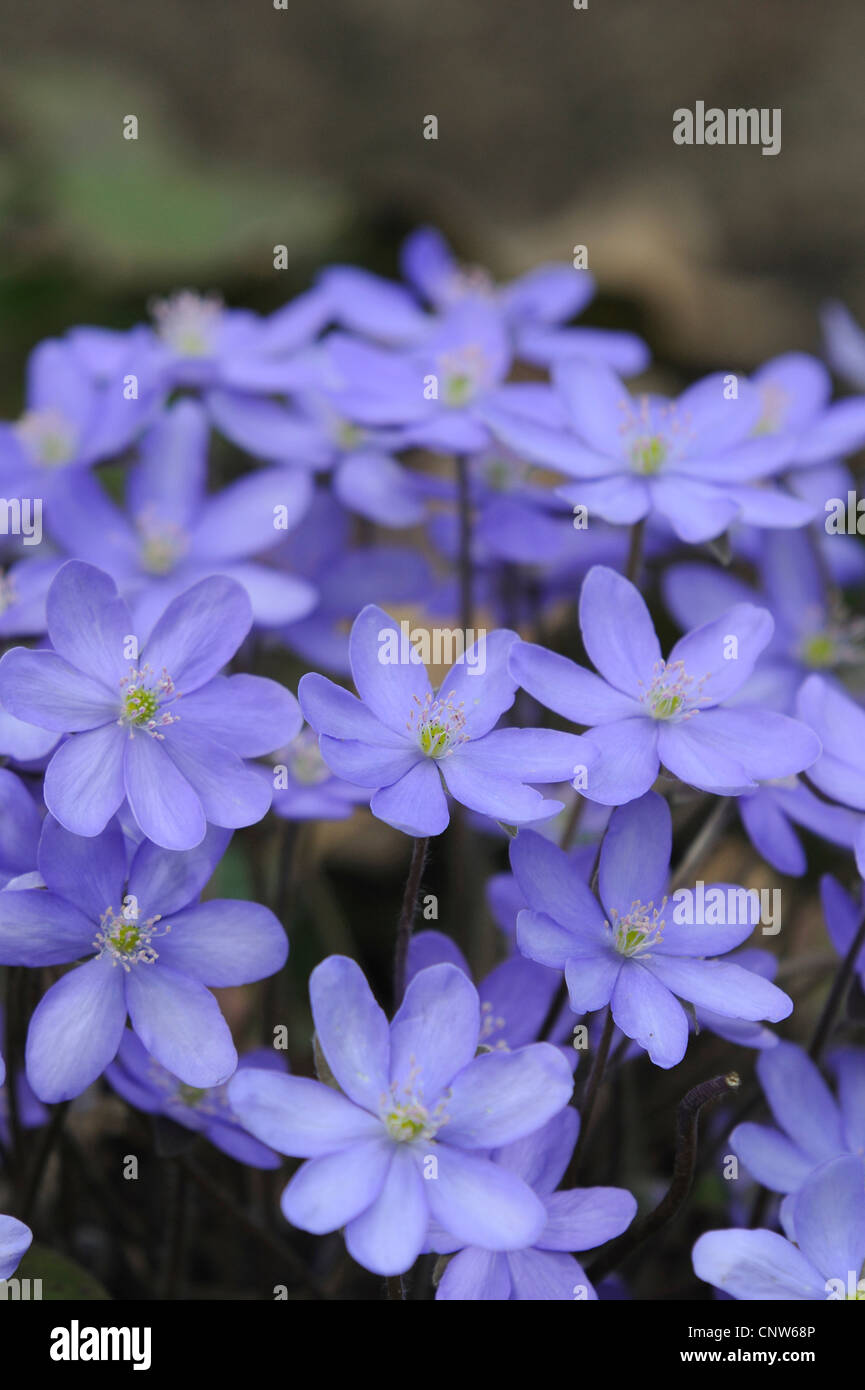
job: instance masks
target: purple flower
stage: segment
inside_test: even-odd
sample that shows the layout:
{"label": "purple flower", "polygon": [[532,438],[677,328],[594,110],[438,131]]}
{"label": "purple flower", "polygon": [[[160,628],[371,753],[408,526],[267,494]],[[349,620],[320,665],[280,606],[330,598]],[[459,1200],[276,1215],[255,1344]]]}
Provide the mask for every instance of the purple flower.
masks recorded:
{"label": "purple flower", "polygon": [[27,1077],[38,1097],[49,1104],[76,1096],[101,1074],[117,1053],[128,1014],[143,1045],[161,1064],[191,1087],[221,1085],[235,1070],[237,1058],[229,1029],[209,988],[239,985],[265,978],[283,967],[288,946],[280,923],[266,907],[236,900],[197,901],[228,841],[228,832],[210,829],[201,847],[182,853],[166,851],[145,840],[128,863],[128,845],[116,821],[97,837],[77,837],[49,818],[44,827],[39,850],[39,867],[46,889],[5,890],[0,895],[0,962],[37,968],[88,959],[52,985],[31,1017],[26,1050]]}
{"label": "purple flower", "polygon": [[[192,1087],[181,1081],[149,1054],[135,1034],[126,1029],[115,1060],[106,1068],[106,1078],[114,1089],[130,1104],[147,1113],[164,1115],[185,1128],[201,1134],[216,1147],[241,1162],[262,1169],[276,1169],[282,1161],[277,1154],[245,1132],[231,1108],[225,1085],[210,1087]],[[254,1067],[284,1074],[286,1062],[271,1048],[259,1048],[240,1056],[236,1070]]]}
{"label": "purple flower", "polygon": [[430,1240],[434,1249],[442,1253],[458,1251],[449,1262],[437,1288],[437,1300],[555,1301],[596,1300],[598,1296],[581,1265],[570,1252],[590,1250],[621,1234],[631,1222],[638,1206],[633,1196],[622,1188],[600,1187],[555,1191],[565,1172],[576,1140],[579,1124],[577,1113],[569,1106],[537,1132],[492,1152],[492,1160],[530,1185],[545,1207],[548,1222],[531,1247],[505,1252],[466,1247],[436,1231]]}
{"label": "purple flower", "polygon": [[334,775],[322,757],[317,733],[306,725],[293,741],[275,754],[273,812],[286,820],[341,820],[349,818],[358,805],[368,803],[369,792]]}
{"label": "purple flower", "polygon": [[486,406],[482,415],[497,437],[528,458],[580,480],[578,485],[560,489],[562,497],[615,524],[633,524],[655,513],[665,518],[681,540],[698,543],[718,536],[735,520],[751,521],[765,527],[800,526],[812,518],[815,507],[772,488],[752,485],[776,472],[789,456],[788,440],[753,436],[763,408],[758,389],[739,381],[737,398],[727,398],[725,375],[717,374],[692,385],[675,401],[647,395],[632,399],[615,373],[602,363],[576,359],[555,365],[552,376],[568,411],[568,428],[526,419],[504,395]]}
{"label": "purple flower", "polygon": [[803,353],[789,352],[767,362],[753,375],[752,380],[762,396],[763,411],[755,429],[757,435],[788,439],[790,443],[789,467],[818,470],[842,457],[858,451],[865,443],[865,397],[831,402],[831,380],[825,366],[815,358]]}
{"label": "purple flower", "polygon": [[265,391],[275,389],[270,380],[278,372],[280,380],[287,380],[294,362],[329,319],[330,309],[324,295],[314,290],[301,295],[264,320],[248,310],[227,309],[219,296],[185,289],[151,303],[153,326],[139,324],[128,333],[89,327],[75,328],[66,339],[82,369],[98,382],[117,372],[121,363],[133,362],[132,367],[166,393],[178,387],[205,390],[219,385]]}
{"label": "purple flower", "polygon": [[19,495],[46,500],[49,519],[52,508],[52,495],[70,470],[77,475],[97,462],[122,452],[146,424],[157,403],[152,390],[142,388],[133,400],[123,388],[126,374],[135,370],[128,355],[117,359],[104,380],[93,382],[68,343],[51,340],[39,344],[28,361],[27,409],[17,423],[0,427],[0,488],[5,496]]}
{"label": "purple flower", "polygon": [[270,806],[270,783],[242,760],[266,753],[288,741],[300,728],[301,718],[295,697],[275,682],[254,676],[217,676],[250,629],[252,618],[249,598],[235,581],[221,576],[202,580],[170,603],[140,651],[130,613],[107,574],[81,561],[68,561],[55,578],[48,595],[48,629],[54,651],[14,648],[0,660],[0,696],[6,709],[17,718],[69,736],[50,760],[45,776],[44,795],[49,811],[68,829],[79,835],[98,835],[126,798],[143,833],[168,849],[189,849],[202,841],[208,822],[232,828],[257,822]]}
{"label": "purple flower", "polygon": [[512,648],[508,667],[518,683],[550,709],[579,725],[595,726],[582,739],[596,759],[587,773],[586,797],[614,806],[644,794],[653,784],[662,765],[684,782],[710,792],[731,795],[755,789],[759,781],[788,776],[812,764],[820,754],[820,742],[810,728],[787,716],[754,706],[729,706],[726,702],[745,683],[772,634],[773,622],[767,610],[743,604],[681,638],[664,662],[648,608],[638,590],[618,573],[598,565],[587,574],[580,596],[580,622],[585,648],[603,679],[540,646],[520,643]]}
{"label": "purple flower", "polygon": [[339,1091],[312,1080],[251,1070],[236,1074],[229,1085],[230,1104],[250,1132],[277,1151],[310,1160],[296,1173],[282,1195],[282,1211],[291,1224],[318,1234],[344,1227],[348,1251],[359,1264],[381,1275],[406,1272],[426,1245],[432,1221],[463,1243],[499,1250],[532,1245],[548,1220],[545,1208],[521,1177],[490,1161],[485,1152],[531,1134],[567,1104],[573,1087],[568,1066],[558,1050],[542,1042],[510,1052],[489,1052],[476,1057],[482,1023],[477,992],[462,971],[447,963],[422,970],[409,984],[403,1003],[389,1026],[356,962],[335,955],[318,966],[310,978],[310,996],[318,1041]]}
{"label": "purple flower", "polygon": [[634,334],[605,329],[578,327],[566,328],[562,326],[582,312],[594,295],[594,280],[589,272],[564,263],[540,265],[504,286],[498,286],[483,268],[460,265],[441,233],[432,227],[420,227],[406,239],[401,250],[401,266],[405,278],[419,296],[441,314],[459,302],[478,298],[496,306],[511,334],[517,354],[522,360],[542,365],[566,356],[595,357],[627,375],[644,370],[650,356],[644,343]]}
{"label": "purple flower", "polygon": [[[757,1072],[777,1128],[749,1122],[738,1125],[730,1134],[730,1146],[755,1179],[773,1192],[789,1193],[797,1191],[817,1167],[842,1154],[858,1155],[861,1166],[865,1164],[865,1051],[850,1048],[837,1051],[828,1062],[838,1081],[837,1102],[816,1065],[800,1047],[788,1042],[779,1042],[777,1046],[759,1056]],[[865,1182],[865,1165],[861,1178]]]}
{"label": "purple flower", "polygon": [[741,1301],[803,1301],[865,1299],[865,1280],[859,1280],[865,1256],[865,1187],[860,1160],[841,1156],[821,1166],[795,1196],[789,1209],[790,1239],[765,1229],[714,1231],[700,1236],[693,1249],[693,1267],[699,1278]]}
{"label": "purple flower", "polygon": [[255,623],[269,628],[303,618],[316,606],[317,593],[310,583],[262,563],[255,557],[276,547],[304,516],[313,497],[309,471],[290,467],[247,474],[217,493],[207,493],[208,422],[201,404],[183,399],[166,411],[141,443],[141,460],[128,474],[126,512],[120,509],[92,476],[79,479],[66,490],[53,518],[52,534],[70,555],[97,565],[111,575],[132,610],[137,629],[145,637],[169,601],[201,579],[220,573],[236,580],[249,594]]}
{"label": "purple flower", "polygon": [[[865,811],[865,710],[845,692],[819,676],[813,675],[802,684],[797,701],[797,713],[818,735],[822,744],[822,754],[809,770],[809,778],[824,795],[858,811]],[[865,821],[862,821],[854,844],[857,866],[861,875],[865,876]]]}
{"label": "purple flower", "polygon": [[435,693],[416,649],[386,613],[370,604],[356,618],[350,638],[351,668],[359,699],[319,674],[308,674],[300,681],[299,696],[305,717],[320,734],[321,754],[335,775],[374,790],[369,806],[375,816],[413,836],[438,835],[448,826],[449,814],[445,789],[467,808],[514,825],[556,814],[562,803],[547,800],[526,783],[559,781],[570,776],[581,759],[582,740],[553,730],[494,729],[500,717],[512,705],[517,682],[508,674],[507,657],[517,635],[502,629],[483,637],[458,658]]}
{"label": "purple flower", "polygon": [[683,1059],[688,1039],[688,1019],[679,998],[730,1019],[779,1021],[792,1011],[792,1000],[769,981],[737,965],[715,959],[741,944],[751,934],[756,918],[751,901],[743,912],[740,899],[745,890],[722,884],[705,889],[702,914],[693,890],[678,889],[671,904],[665,895],[671,850],[671,816],[666,803],[653,792],[613,812],[599,855],[599,903],[568,855],[535,833],[521,830],[510,846],[513,871],[530,907],[517,917],[517,939],[520,950],[531,959],[564,972],[572,1008],[578,1015],[611,1006],[614,1022],[660,1066],[668,1069]]}
{"label": "purple flower", "polygon": [[393,431],[364,428],[341,417],[334,401],[335,386],[326,359],[306,389],[293,393],[291,404],[228,391],[210,392],[207,401],[208,410],[221,433],[256,458],[304,469],[333,469],[333,493],[349,510],[389,528],[418,524],[424,517],[423,493],[418,478],[391,456],[400,441]]}
{"label": "purple flower", "polygon": [[340,416],[369,428],[399,428],[401,443],[448,453],[469,454],[488,446],[491,437],[483,418],[483,408],[495,398],[511,366],[511,347],[501,317],[483,301],[469,300],[454,307],[418,345],[397,352],[337,333],[327,343],[331,364],[340,384],[330,397]]}
{"label": "purple flower", "polygon": [[14,1273],[20,1261],[32,1242],[32,1231],[22,1222],[12,1216],[0,1215],[0,1280],[9,1279]]}

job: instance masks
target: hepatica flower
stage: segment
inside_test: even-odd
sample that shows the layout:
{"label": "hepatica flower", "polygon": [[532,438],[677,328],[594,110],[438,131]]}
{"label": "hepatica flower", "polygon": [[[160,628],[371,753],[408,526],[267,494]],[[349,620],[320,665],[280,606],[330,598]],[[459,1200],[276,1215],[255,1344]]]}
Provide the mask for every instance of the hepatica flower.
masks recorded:
{"label": "hepatica flower", "polygon": [[561,429],[522,417],[503,396],[486,404],[482,415],[497,437],[533,461],[559,470],[580,482],[562,489],[560,494],[608,522],[631,525],[655,513],[666,520],[680,539],[694,544],[718,536],[736,519],[768,527],[801,526],[815,514],[810,504],[753,482],[775,474],[791,453],[789,439],[754,436],[763,408],[759,390],[742,379],[735,399],[725,390],[729,378],[718,374],[695,384],[674,401],[648,395],[632,398],[614,372],[602,363],[575,359],[554,366],[553,379],[568,411],[568,427]]}
{"label": "hepatica flower", "polygon": [[434,1249],[445,1254],[458,1249],[441,1278],[436,1295],[438,1300],[597,1301],[597,1294],[581,1265],[570,1252],[591,1250],[622,1233],[634,1217],[638,1203],[624,1188],[600,1187],[555,1191],[566,1170],[577,1137],[579,1122],[577,1114],[570,1106],[533,1134],[497,1150],[490,1155],[493,1161],[524,1180],[535,1192],[546,1209],[547,1223],[531,1247],[509,1252],[489,1251],[475,1247],[463,1248],[436,1232],[430,1241]]}
{"label": "hepatica flower", "polygon": [[195,1087],[218,1086],[234,1072],[238,1060],[229,1029],[209,988],[240,985],[264,978],[283,967],[288,945],[280,923],[265,906],[234,900],[198,901],[228,841],[227,831],[210,830],[202,846],[184,853],[170,852],[144,840],[127,868],[127,842],[115,821],[98,837],[77,837],[49,818],[40,839],[39,866],[46,889],[8,889],[0,893],[0,959],[4,964],[38,967],[83,961],[49,988],[31,1018],[26,1049],[27,1077],[38,1098],[50,1104],[76,1096],[103,1072],[119,1049],[127,1016],[146,1050],[185,1084]]}
{"label": "hepatica flower", "polygon": [[0,1281],[10,1279],[33,1240],[32,1232],[22,1221],[10,1216],[0,1215]]}
{"label": "hepatica flower", "polygon": [[744,906],[744,890],[716,884],[717,894],[705,887],[703,914],[693,892],[679,889],[671,902],[666,896],[672,834],[670,811],[662,798],[652,792],[614,812],[601,848],[598,883],[600,902],[594,897],[573,860],[539,834],[521,830],[510,846],[512,868],[529,905],[516,920],[519,950],[541,964],[564,971],[572,1009],[581,1015],[610,1005],[615,1023],[663,1068],[673,1067],[685,1056],[689,1021],[680,999],[729,1019],[780,1021],[792,1012],[792,1000],[768,980],[737,965],[715,959],[744,942],[757,921],[752,904]]}
{"label": "hepatica flower", "polygon": [[[172,1074],[147,1052],[135,1033],[125,1029],[116,1059],[107,1067],[105,1075],[114,1090],[133,1106],[147,1113],[163,1115],[186,1129],[200,1134],[216,1147],[241,1162],[261,1169],[273,1169],[280,1166],[280,1156],[245,1132],[230,1106],[225,1085],[209,1087],[190,1086]],[[285,1060],[271,1048],[258,1048],[240,1057],[237,1070],[252,1067],[285,1073]]]}
{"label": "hepatica flower", "polygon": [[143,834],[166,849],[189,849],[203,840],[208,822],[233,828],[258,822],[270,806],[271,783],[243,761],[280,747],[299,731],[302,720],[295,698],[278,683],[254,676],[217,676],[248,632],[253,618],[248,597],[236,582],[220,575],[204,579],[169,603],[140,652],[129,610],[106,573],[80,561],[70,561],[58,572],[47,599],[48,629],[54,651],[13,648],[0,662],[0,700],[14,717],[69,736],[49,762],[43,787],[46,805],[59,822],[76,835],[97,836],[126,799]]}
{"label": "hepatica flower", "polygon": [[320,734],[321,755],[337,777],[375,789],[369,805],[374,815],[410,835],[425,836],[441,834],[450,820],[445,790],[469,809],[515,825],[557,814],[563,804],[545,799],[527,783],[560,781],[573,776],[575,766],[586,761],[581,738],[551,730],[495,729],[498,719],[513,704],[516,682],[507,672],[507,655],[517,636],[506,630],[494,631],[463,653],[434,692],[417,649],[384,611],[370,604],[361,611],[352,628],[350,643],[351,669],[360,699],[316,673],[302,677],[298,694],[306,719]]}
{"label": "hepatica flower", "polygon": [[834,1097],[816,1065],[802,1049],[792,1043],[782,1042],[758,1059],[757,1072],[777,1127],[749,1122],[736,1126],[730,1137],[730,1146],[760,1184],[776,1192],[790,1193],[798,1190],[815,1169],[828,1160],[844,1154],[858,1156],[862,1167],[862,1180],[865,1185],[865,1050],[849,1048],[838,1050],[828,1060],[838,1082],[838,1099]]}
{"label": "hepatica flower", "polygon": [[255,624],[268,627],[301,619],[316,605],[316,590],[306,581],[261,563],[260,554],[273,550],[298,523],[311,502],[312,486],[308,470],[291,468],[262,470],[240,478],[218,492],[207,492],[208,422],[201,404],[183,399],[167,410],[142,441],[140,461],[128,473],[125,510],[119,509],[93,476],[75,480],[65,491],[61,504],[52,514],[52,534],[70,555],[97,565],[111,575],[131,607],[141,634],[146,635],[169,601],[201,579],[216,574],[228,575],[243,586],[251,600]]}
{"label": "hepatica flower", "polygon": [[307,1159],[282,1194],[282,1211],[291,1224],[318,1234],[344,1227],[347,1247],[354,1260],[377,1274],[394,1275],[408,1270],[426,1245],[431,1221],[463,1243],[499,1251],[532,1245],[549,1219],[541,1201],[520,1176],[491,1161],[485,1152],[532,1134],[568,1103],[572,1088],[570,1069],[558,1050],[546,1043],[476,1056],[481,1030],[479,995],[461,970],[447,963],[422,970],[409,984],[403,1003],[389,1026],[356,962],[335,955],[318,966],[309,980],[312,1009],[319,1044],[339,1090],[312,1080],[252,1070],[237,1073],[229,1085],[230,1104],[250,1132],[276,1151]]}
{"label": "hepatica flower", "polygon": [[790,1226],[795,1232],[795,1242],[766,1229],[714,1231],[700,1236],[693,1249],[693,1265],[697,1276],[741,1301],[865,1301],[865,1188],[860,1161],[842,1156],[822,1165],[796,1195],[790,1209]]}
{"label": "hepatica flower", "polygon": [[591,799],[615,806],[641,795],[653,785],[662,765],[686,783],[726,796],[756,789],[759,781],[788,776],[812,765],[820,754],[820,742],[811,729],[787,716],[755,706],[724,704],[748,679],[774,628],[767,610],[742,603],[679,640],[665,661],[647,606],[636,588],[615,571],[596,565],[585,578],[580,599],[580,623],[586,651],[600,673],[600,677],[541,647],[521,642],[510,651],[509,668],[516,681],[545,705],[576,724],[594,726],[583,738],[594,758],[583,793]]}

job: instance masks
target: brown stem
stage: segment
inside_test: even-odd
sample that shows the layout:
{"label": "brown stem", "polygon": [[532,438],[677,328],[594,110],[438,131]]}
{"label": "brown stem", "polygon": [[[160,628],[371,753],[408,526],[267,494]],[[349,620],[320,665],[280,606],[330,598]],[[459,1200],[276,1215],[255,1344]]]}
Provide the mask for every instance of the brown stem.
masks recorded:
{"label": "brown stem", "polygon": [[611,1006],[608,1006],[601,1039],[593,1060],[591,1069],[579,1107],[580,1121],[580,1129],[579,1138],[565,1178],[565,1186],[570,1187],[575,1186],[584,1155],[592,1115],[606,1066],[615,1026]]}
{"label": "brown stem", "polygon": [[393,975],[394,1002],[396,1009],[400,1006],[405,990],[405,981],[409,946],[417,904],[421,880],[429,846],[429,837],[414,839],[411,860],[405,888],[396,936]]}
{"label": "brown stem", "polygon": [[649,1237],[661,1229],[676,1217],[690,1192],[696,1165],[699,1114],[706,1105],[738,1088],[740,1080],[735,1072],[710,1079],[692,1088],[679,1103],[676,1120],[676,1143],[672,1179],[667,1192],[659,1204],[643,1218],[632,1223],[631,1227],[610,1245],[606,1251],[592,1266],[589,1272],[593,1282],[607,1275]]}

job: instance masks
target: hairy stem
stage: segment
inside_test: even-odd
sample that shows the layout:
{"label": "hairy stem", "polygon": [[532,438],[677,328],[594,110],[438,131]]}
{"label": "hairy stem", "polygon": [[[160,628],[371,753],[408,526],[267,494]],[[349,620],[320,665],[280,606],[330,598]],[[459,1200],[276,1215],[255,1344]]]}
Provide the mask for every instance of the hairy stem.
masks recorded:
{"label": "hairy stem", "polygon": [[672,1179],[667,1192],[659,1204],[641,1220],[634,1221],[629,1229],[616,1239],[590,1269],[590,1276],[594,1282],[607,1275],[649,1237],[664,1227],[678,1215],[691,1189],[696,1165],[699,1115],[705,1106],[737,1089],[740,1083],[738,1075],[732,1072],[699,1084],[687,1092],[677,1108],[675,1153]]}
{"label": "hairy stem", "polygon": [[404,994],[408,952],[417,905],[421,881],[429,845],[429,837],[414,839],[411,859],[397,929],[394,958],[393,977],[394,1002],[397,1009],[400,1005]]}

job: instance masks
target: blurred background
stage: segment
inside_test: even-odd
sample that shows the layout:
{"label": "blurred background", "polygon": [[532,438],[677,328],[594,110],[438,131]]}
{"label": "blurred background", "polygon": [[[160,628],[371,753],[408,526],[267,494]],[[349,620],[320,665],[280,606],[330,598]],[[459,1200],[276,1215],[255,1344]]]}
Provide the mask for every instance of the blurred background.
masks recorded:
{"label": "blurred background", "polygon": [[[855,0],[651,0],[590,0],[583,11],[567,0],[289,0],[282,10],[269,1],[90,0],[75,7],[52,0],[28,7],[0,0],[0,216],[4,248],[0,273],[2,391],[17,382],[21,349],[78,318],[127,323],[141,314],[148,295],[188,284],[266,309],[284,301],[327,259],[346,259],[390,272],[400,235],[423,220],[440,224],[462,255],[508,275],[544,259],[570,258],[572,245],[584,243],[603,292],[590,317],[642,326],[661,357],[696,368],[721,362],[746,366],[782,348],[816,346],[815,306],[827,295],[845,298],[857,314],[865,311],[862,230],[865,220],[863,64],[865,11]],[[700,99],[708,105],[782,108],[782,153],[765,158],[757,147],[674,146],[672,111]],[[289,269],[273,270],[273,245],[288,246]],[[139,117],[139,140],[121,138],[126,114]],[[438,140],[423,139],[423,118],[438,117]]]}
{"label": "blurred background", "polygon": [[[818,308],[830,296],[865,317],[864,7],[852,0],[590,0],[584,11],[565,0],[291,0],[280,10],[269,0],[90,0],[75,6],[47,0],[28,6],[0,0],[0,415],[19,414],[26,355],[37,342],[81,322],[126,327],[145,317],[149,298],[188,286],[267,313],[295,294],[329,261],[347,261],[395,275],[401,237],[422,222],[438,224],[464,261],[485,264],[503,278],[585,246],[600,292],[580,322],[634,329],[649,340],[662,373],[681,379],[718,366],[746,369],[787,348],[819,349]],[[178,1136],[150,1132],[148,1119],[102,1094],[72,1116],[53,1244],[97,1276],[115,1297],[260,1298],[284,1283],[291,1298],[314,1297],[300,1269],[330,1279],[331,1297],[379,1297],[378,1280],[347,1266],[337,1234],[319,1242],[292,1232],[297,1269],[268,1235],[284,1175],[260,1174],[210,1155],[221,1192],[197,1185],[180,1289],[160,1240],[165,1216],[180,1200],[170,1168],[157,1174],[149,1156],[172,1157]],[[351,822],[297,833],[270,821],[236,838],[214,891],[287,903],[293,958],[267,1005],[290,1022],[292,1068],[310,1071],[306,979],[318,959],[334,950],[359,956],[377,984],[385,980],[407,856],[406,839],[363,814]],[[633,1169],[656,1174],[638,1196],[657,1201],[669,1171],[672,1112],[685,1087],[729,1065],[730,1049],[709,1037],[673,1078],[656,1074],[637,1129],[612,1136],[599,1168],[623,1178]],[[782,108],[782,152],[765,158],[758,147],[679,147],[672,142],[673,110],[703,100],[707,106]],[[650,1264],[633,1272],[636,1297],[705,1298],[684,1253],[697,1232],[725,1220],[723,1183],[711,1172],[701,1177],[695,1208]],[[814,893],[791,886],[790,954],[826,948]],[[764,883],[755,856],[738,839],[723,846],[707,877]],[[239,1036],[257,1042],[254,997],[235,990],[222,1001]],[[140,1184],[114,1182],[129,1151],[148,1154]],[[477,879],[504,865],[504,848],[491,844],[479,856]],[[438,894],[452,873],[444,854],[429,869],[425,887]],[[818,1002],[803,984],[799,996],[803,1030]],[[295,684],[299,669],[286,675],[266,654],[264,670]],[[288,269],[274,270],[273,246],[288,247]],[[138,117],[139,139],[122,138],[127,115]],[[422,136],[428,115],[438,118],[438,140]],[[462,941],[466,922],[437,924]],[[750,1074],[754,1054],[736,1054]],[[303,890],[290,875],[304,864]]]}

